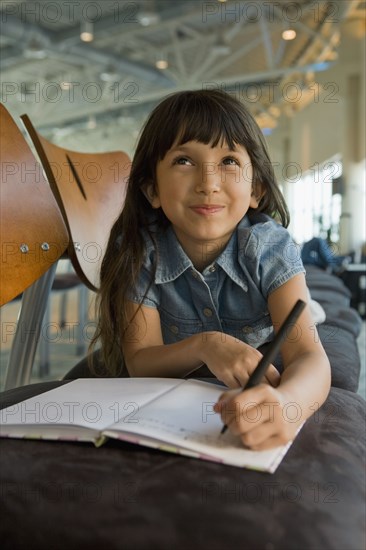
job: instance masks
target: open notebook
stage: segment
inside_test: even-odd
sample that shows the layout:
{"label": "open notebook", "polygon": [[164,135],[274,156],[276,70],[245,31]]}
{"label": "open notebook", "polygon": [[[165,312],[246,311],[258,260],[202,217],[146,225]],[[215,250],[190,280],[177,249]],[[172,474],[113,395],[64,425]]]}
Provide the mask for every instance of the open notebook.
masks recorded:
{"label": "open notebook", "polygon": [[108,438],[114,438],[206,460],[264,471],[274,472],[291,444],[270,450],[257,452],[245,449],[239,439],[228,432],[220,436],[222,425],[220,415],[213,412],[213,407],[223,390],[221,386],[197,380],[189,380],[154,378],[132,378],[128,379],[79,379],[57,388],[2,410],[0,433],[1,437],[59,440],[90,441],[99,446]]}

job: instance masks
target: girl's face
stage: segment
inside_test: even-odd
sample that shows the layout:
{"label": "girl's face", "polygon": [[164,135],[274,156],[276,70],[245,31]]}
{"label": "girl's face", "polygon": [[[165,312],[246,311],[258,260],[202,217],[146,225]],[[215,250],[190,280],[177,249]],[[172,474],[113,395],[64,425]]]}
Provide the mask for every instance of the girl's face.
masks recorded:
{"label": "girl's face", "polygon": [[208,250],[216,256],[223,250],[239,222],[247,212],[249,207],[256,208],[260,199],[254,196],[252,184],[253,171],[249,155],[243,146],[237,145],[234,152],[224,145],[219,145],[213,148],[209,145],[194,140],[180,145],[174,145],[157,165],[155,189],[152,184],[148,190],[152,207],[162,209],[172,225],[179,241],[186,253],[194,263],[201,253]]}

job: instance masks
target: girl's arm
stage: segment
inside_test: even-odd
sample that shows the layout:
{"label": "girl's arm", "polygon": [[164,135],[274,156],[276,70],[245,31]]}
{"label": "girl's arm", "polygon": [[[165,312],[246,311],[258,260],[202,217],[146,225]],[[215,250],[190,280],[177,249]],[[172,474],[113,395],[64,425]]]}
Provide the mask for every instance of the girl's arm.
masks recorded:
{"label": "girl's arm", "polygon": [[[264,384],[243,392],[235,392],[234,397],[230,392],[224,395],[214,409],[221,413],[223,422],[227,424],[232,432],[241,436],[243,443],[251,448],[260,449],[276,446],[293,439],[299,426],[317,410],[327,397],[330,387],[330,364],[320,341],[308,306],[302,313],[294,327],[290,330],[281,350],[284,368],[280,383],[276,389]],[[268,305],[275,330],[283,323],[290,310],[298,299],[308,300],[304,274],[299,274],[276,290],[269,296]],[[253,418],[258,418],[258,422],[253,422]]]}
{"label": "girl's arm", "polygon": [[[129,316],[133,320],[127,333],[124,337],[122,346],[126,365],[130,376],[183,377],[204,364],[222,381],[230,388],[242,387],[258,363],[262,355],[255,349],[231,336],[218,332],[207,332],[199,333],[173,344],[164,344],[161,331],[160,316],[156,309],[144,306],[139,309],[136,303],[128,302]],[[279,381],[279,372],[271,365],[267,371],[266,378],[269,383],[277,385]]]}
{"label": "girl's arm", "polygon": [[128,306],[129,316],[133,320],[126,335],[124,336],[122,345],[124,358],[130,376],[183,377],[191,371],[197,368],[202,364],[197,354],[197,337],[193,336],[174,344],[164,345],[162,336],[159,311],[155,308],[144,306],[139,307],[135,303],[129,302]]}

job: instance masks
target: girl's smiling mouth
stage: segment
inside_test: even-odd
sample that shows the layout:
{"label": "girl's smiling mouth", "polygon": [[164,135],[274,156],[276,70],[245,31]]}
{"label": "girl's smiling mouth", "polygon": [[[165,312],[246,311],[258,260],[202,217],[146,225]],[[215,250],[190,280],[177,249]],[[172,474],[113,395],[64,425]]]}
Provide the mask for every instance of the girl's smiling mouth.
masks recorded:
{"label": "girl's smiling mouth", "polygon": [[194,212],[200,215],[211,215],[222,211],[225,207],[221,205],[209,204],[204,204],[200,205],[194,205],[190,207]]}

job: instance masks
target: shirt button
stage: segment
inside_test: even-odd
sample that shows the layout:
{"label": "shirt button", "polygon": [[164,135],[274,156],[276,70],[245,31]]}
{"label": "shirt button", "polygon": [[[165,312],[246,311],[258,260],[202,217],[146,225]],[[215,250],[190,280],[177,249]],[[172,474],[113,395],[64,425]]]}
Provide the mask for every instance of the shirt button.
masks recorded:
{"label": "shirt button", "polygon": [[205,308],[204,307],[203,312],[206,317],[211,317],[213,313],[211,309],[209,308]]}
{"label": "shirt button", "polygon": [[177,334],[179,333],[179,329],[176,325],[172,325],[171,324],[170,329],[173,334]]}
{"label": "shirt button", "polygon": [[211,265],[209,268],[210,273],[211,272],[215,272],[216,271],[216,267],[215,265]]}
{"label": "shirt button", "polygon": [[250,326],[244,326],[242,329],[243,332],[247,334],[251,333],[253,332],[253,328]]}

